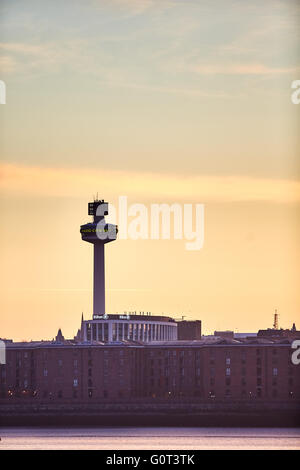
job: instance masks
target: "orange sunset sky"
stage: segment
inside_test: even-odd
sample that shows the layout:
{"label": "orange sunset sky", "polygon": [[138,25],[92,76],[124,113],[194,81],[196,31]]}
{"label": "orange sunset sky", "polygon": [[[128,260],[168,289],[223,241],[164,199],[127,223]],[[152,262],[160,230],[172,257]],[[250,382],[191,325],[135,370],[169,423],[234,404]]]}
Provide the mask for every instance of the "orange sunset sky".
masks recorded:
{"label": "orange sunset sky", "polygon": [[275,307],[280,315],[280,326],[291,328],[293,321],[300,328],[299,252],[300,164],[299,120],[300,106],[291,102],[291,82],[300,78],[299,2],[290,0],[245,1],[223,0],[202,1],[164,0],[44,0],[2,0],[0,8],[0,79],[6,83],[6,105],[0,105],[0,321],[0,337],[18,339],[52,339],[60,327],[67,338],[77,333],[82,311],[86,319],[92,315],[92,246],[81,241],[79,226],[88,221],[87,204],[96,194],[118,206],[118,196],[127,195],[129,203],[205,203],[205,237],[203,250],[186,252],[183,240],[119,240],[106,247],[106,306],[109,313],[136,310],[202,320],[204,334],[219,329],[252,332],[272,326]]}

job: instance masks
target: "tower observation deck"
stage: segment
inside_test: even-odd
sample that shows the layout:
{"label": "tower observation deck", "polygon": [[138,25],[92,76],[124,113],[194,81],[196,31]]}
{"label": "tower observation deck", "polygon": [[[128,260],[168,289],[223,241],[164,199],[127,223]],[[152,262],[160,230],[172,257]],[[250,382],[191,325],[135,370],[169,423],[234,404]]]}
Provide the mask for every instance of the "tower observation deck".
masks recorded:
{"label": "tower observation deck", "polygon": [[80,232],[83,240],[93,244],[94,246],[94,262],[93,285],[93,315],[105,315],[105,244],[110,242],[116,240],[118,229],[116,225],[106,223],[105,216],[108,215],[108,203],[103,200],[96,200],[88,204],[88,215],[93,216],[93,222],[81,225]]}

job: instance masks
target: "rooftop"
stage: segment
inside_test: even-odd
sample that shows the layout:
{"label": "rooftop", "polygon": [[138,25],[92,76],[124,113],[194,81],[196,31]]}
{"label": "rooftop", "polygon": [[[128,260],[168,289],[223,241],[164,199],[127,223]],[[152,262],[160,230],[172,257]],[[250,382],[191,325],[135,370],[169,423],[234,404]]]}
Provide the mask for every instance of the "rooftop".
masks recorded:
{"label": "rooftop", "polygon": [[64,340],[63,342],[55,341],[10,342],[6,344],[7,349],[13,349],[22,348],[26,349],[47,348],[64,348],[75,347],[79,348],[94,347],[134,347],[132,346],[145,348],[154,347],[158,347],[162,348],[173,347],[184,348],[188,347],[225,346],[252,346],[257,347],[274,345],[279,346],[289,345],[292,343],[292,339],[288,338],[280,339],[273,339],[259,338],[247,339],[243,338],[239,340],[235,339],[224,339],[216,337],[214,338],[207,338],[199,340],[158,341],[146,343],[135,341],[124,341],[108,343],[96,341],[91,342],[77,342],[74,340]]}

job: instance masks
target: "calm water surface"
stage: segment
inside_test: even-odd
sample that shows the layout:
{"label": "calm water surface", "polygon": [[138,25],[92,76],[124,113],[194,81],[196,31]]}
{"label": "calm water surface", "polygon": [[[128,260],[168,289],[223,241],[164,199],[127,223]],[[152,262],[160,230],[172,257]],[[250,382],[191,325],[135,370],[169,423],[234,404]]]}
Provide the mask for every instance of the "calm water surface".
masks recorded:
{"label": "calm water surface", "polygon": [[171,450],[181,449],[183,450],[204,449],[285,449],[289,450],[300,449],[300,429],[294,428],[172,428],[147,427],[143,428],[126,427],[78,428],[54,428],[0,428],[0,450],[19,449],[49,450],[56,449],[90,449],[121,450],[130,449]]}

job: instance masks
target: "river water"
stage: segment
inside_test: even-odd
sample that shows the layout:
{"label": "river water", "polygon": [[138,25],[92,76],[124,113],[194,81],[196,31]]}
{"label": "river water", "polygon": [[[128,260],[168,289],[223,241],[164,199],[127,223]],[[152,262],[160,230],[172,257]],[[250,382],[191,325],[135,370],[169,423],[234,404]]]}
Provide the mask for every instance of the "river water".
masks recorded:
{"label": "river water", "polygon": [[88,427],[56,428],[52,427],[46,428],[0,428],[0,450],[19,449],[41,450],[72,449],[132,450],[136,449],[169,450],[242,449],[285,449],[289,450],[300,449],[300,429],[292,428],[189,428],[147,427],[143,428],[131,427]]}

